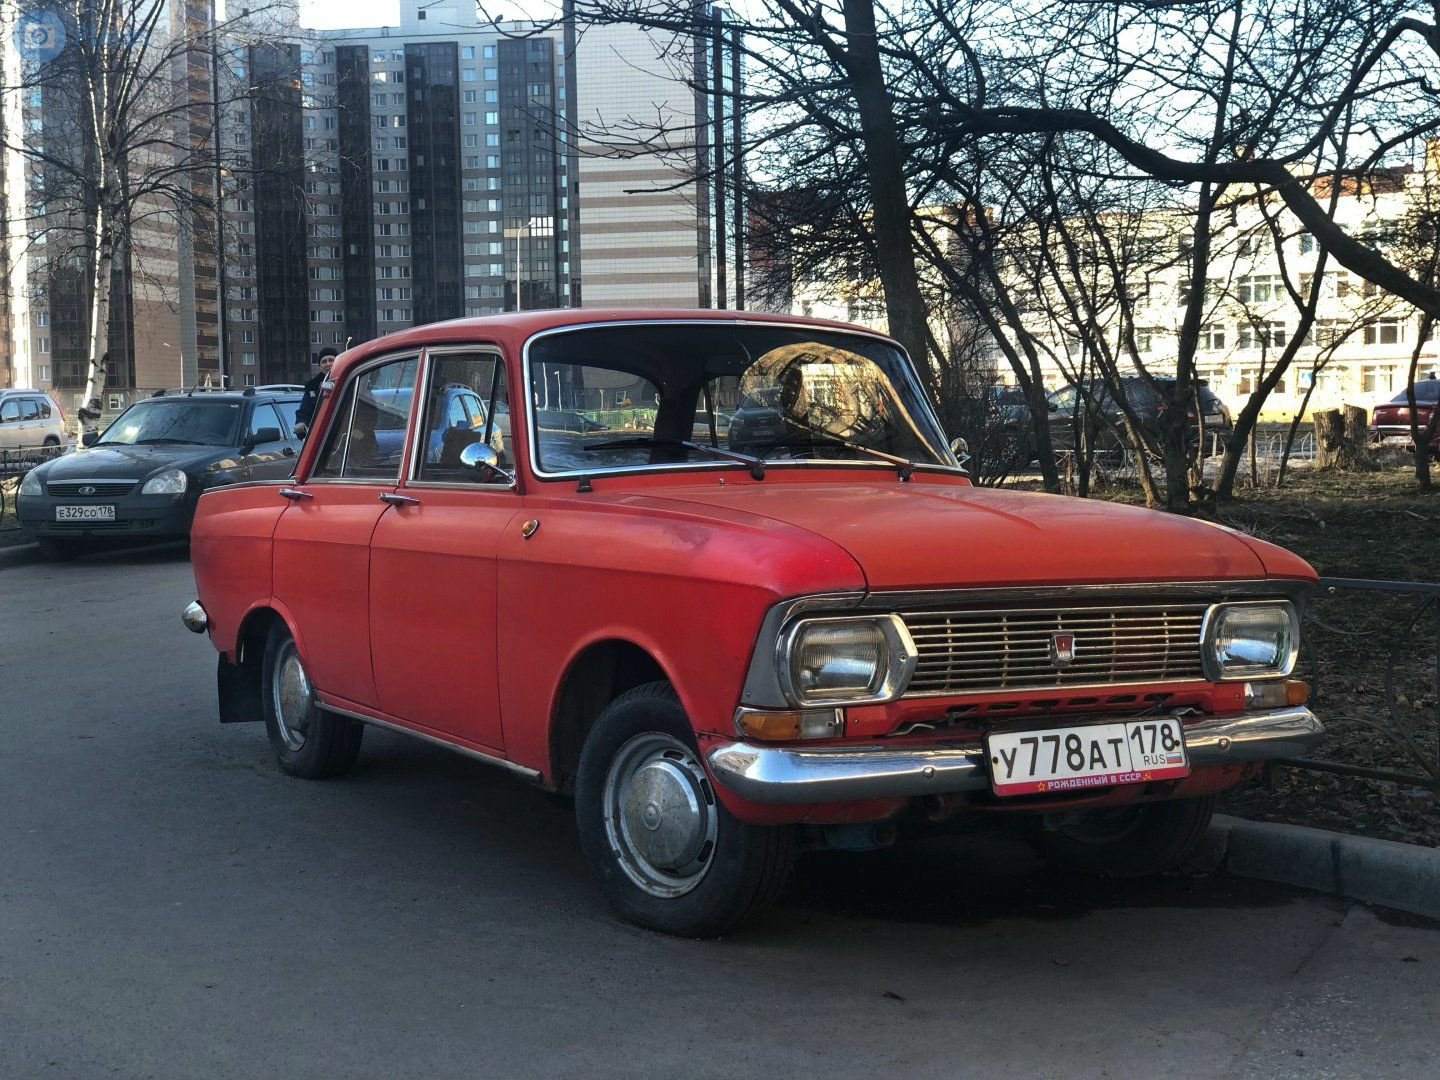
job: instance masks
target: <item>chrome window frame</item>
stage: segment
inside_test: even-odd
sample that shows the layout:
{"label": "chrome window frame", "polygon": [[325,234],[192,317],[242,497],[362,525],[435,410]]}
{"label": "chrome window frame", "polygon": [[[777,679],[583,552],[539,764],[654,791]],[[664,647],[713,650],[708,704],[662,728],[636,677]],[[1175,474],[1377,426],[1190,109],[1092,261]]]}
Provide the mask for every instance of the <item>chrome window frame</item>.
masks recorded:
{"label": "chrome window frame", "polygon": [[[405,471],[403,482],[405,487],[470,491],[513,491],[518,489],[518,466],[506,482],[474,482],[423,480],[418,478],[421,453],[424,438],[423,411],[415,415],[413,419],[409,466]],[[482,354],[493,357],[508,381],[503,350],[493,342],[475,345],[445,345],[421,350],[422,366],[418,396],[424,407],[428,405],[433,369],[429,359],[461,354]],[[513,420],[511,441],[513,447]]]}
{"label": "chrome window frame", "polygon": [[[559,481],[613,475],[631,475],[662,472],[734,470],[743,463],[724,460],[693,461],[610,467],[582,470],[548,471],[541,468],[533,396],[530,391],[532,371],[531,349],[536,342],[549,337],[598,329],[658,326],[727,326],[760,327],[842,335],[868,339],[894,348],[903,359],[927,418],[942,436],[945,432],[912,359],[900,344],[887,336],[861,327],[817,326],[809,323],[747,318],[722,319],[658,318],[589,322],[541,330],[526,339],[522,352],[521,374],[527,430],[526,447],[531,475],[541,481]],[[870,460],[765,460],[765,468],[849,468],[873,471],[877,468],[894,471],[895,463],[878,459]],[[958,461],[944,439],[937,452],[949,455],[954,465],[916,463],[915,471],[935,472],[944,475],[969,476],[968,471]]]}
{"label": "chrome window frame", "polygon": [[[404,474],[403,462],[393,479],[375,477],[315,476],[319,455],[324,449],[324,440],[304,480],[298,482],[306,484],[339,484],[357,486],[399,486]],[[406,348],[367,360],[348,375],[343,388],[348,389],[353,383],[370,371],[385,364],[414,358],[419,363],[424,354],[424,348]],[[358,398],[358,394],[351,402],[344,421],[347,429],[353,420],[353,415]],[[327,440],[339,418],[334,416],[322,436]],[[349,448],[347,444],[341,464],[342,474],[348,464]],[[413,429],[414,405],[412,401],[410,423]],[[408,440],[401,445],[409,446]]]}

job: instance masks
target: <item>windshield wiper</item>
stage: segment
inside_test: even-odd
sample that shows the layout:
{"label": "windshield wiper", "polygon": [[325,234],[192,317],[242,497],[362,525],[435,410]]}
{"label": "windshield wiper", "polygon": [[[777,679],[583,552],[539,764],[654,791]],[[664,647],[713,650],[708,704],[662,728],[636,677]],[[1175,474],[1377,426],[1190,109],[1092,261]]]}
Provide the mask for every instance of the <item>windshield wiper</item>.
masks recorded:
{"label": "windshield wiper", "polygon": [[916,468],[915,463],[903,457],[852,442],[834,434],[803,425],[797,425],[790,421],[791,425],[797,427],[813,436],[818,437],[803,441],[791,439],[764,444],[768,447],[798,447],[820,443],[838,446],[896,464],[900,481],[908,481]]}
{"label": "windshield wiper", "polygon": [[208,445],[194,440],[165,437],[155,437],[157,438],[139,439],[135,440],[129,445],[148,445],[171,444],[200,445]]}
{"label": "windshield wiper", "polygon": [[694,442],[646,436],[635,436],[582,446],[585,452],[648,446],[677,447],[700,451],[722,459],[749,466],[753,479],[760,480],[764,479],[766,462],[758,457]]}

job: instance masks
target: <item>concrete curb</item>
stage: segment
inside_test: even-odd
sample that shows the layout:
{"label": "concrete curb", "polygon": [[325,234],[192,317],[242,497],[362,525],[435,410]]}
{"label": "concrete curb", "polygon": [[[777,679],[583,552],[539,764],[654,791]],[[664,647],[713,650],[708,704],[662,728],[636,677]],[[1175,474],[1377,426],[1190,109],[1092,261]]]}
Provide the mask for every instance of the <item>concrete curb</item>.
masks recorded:
{"label": "concrete curb", "polygon": [[31,561],[37,554],[38,545],[33,542],[0,546],[0,569],[13,563]]}
{"label": "concrete curb", "polygon": [[1440,848],[1426,847],[1283,824],[1251,821],[1222,815],[1215,816],[1199,861],[1232,875],[1287,884],[1330,893],[1440,920]]}

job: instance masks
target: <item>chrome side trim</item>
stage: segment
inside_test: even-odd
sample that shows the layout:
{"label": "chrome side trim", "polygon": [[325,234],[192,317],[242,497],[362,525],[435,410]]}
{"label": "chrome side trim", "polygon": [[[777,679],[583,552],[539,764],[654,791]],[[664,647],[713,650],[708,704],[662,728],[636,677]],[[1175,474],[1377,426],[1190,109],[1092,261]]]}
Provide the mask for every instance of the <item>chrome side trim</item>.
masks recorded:
{"label": "chrome side trim", "polygon": [[442,738],[417,731],[411,728],[341,708],[325,702],[316,702],[319,708],[363,723],[380,727],[419,739],[517,774],[532,782],[539,782],[542,776],[538,771],[492,755],[450,742]]}
{"label": "chrome side trim", "polygon": [[[877,798],[899,798],[988,789],[989,779],[983,748],[944,746],[911,749],[875,745],[809,748],[775,747],[738,742],[717,745],[705,757],[715,779],[730,791],[761,804],[805,804],[854,801]],[[1323,725],[1306,707],[1226,715],[1184,725],[1187,752],[1194,767],[1299,756],[1323,737]],[[1085,723],[1122,719],[1085,716]]]}

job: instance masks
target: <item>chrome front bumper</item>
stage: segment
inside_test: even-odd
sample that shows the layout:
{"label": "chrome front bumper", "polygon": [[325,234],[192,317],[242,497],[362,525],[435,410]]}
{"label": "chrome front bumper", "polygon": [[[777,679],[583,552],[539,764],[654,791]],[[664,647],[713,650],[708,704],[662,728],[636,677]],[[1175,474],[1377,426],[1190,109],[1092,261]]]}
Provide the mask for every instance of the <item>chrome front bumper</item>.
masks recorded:
{"label": "chrome front bumper", "polygon": [[[961,748],[914,748],[879,745],[813,748],[775,747],[738,742],[714,746],[705,757],[716,780],[732,792],[758,803],[804,804],[908,797],[986,789],[991,785],[983,748],[972,746]],[[1184,725],[1186,752],[1193,767],[1251,762],[1301,755],[1323,736],[1323,726],[1307,708],[1293,707],[1228,715]]]}

